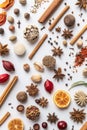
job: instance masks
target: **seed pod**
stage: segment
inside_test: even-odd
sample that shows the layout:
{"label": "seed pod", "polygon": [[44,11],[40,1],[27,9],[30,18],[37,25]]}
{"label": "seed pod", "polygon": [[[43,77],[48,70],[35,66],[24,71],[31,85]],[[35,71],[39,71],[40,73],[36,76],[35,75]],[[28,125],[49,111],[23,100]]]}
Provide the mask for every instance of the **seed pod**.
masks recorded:
{"label": "seed pod", "polygon": [[9,78],[10,75],[5,73],[6,74],[0,74],[0,83],[2,83],[6,82]]}
{"label": "seed pod", "polygon": [[2,61],[4,69],[8,71],[15,71],[15,69],[13,63],[12,63],[9,61],[2,60],[4,61]]}
{"label": "seed pod", "polygon": [[43,72],[44,70],[44,68],[42,64],[38,62],[35,62],[34,65],[35,69],[40,72]]}
{"label": "seed pod", "polygon": [[41,82],[42,78],[41,75],[37,74],[39,75],[33,75],[31,78],[31,79],[33,82],[37,83]]}

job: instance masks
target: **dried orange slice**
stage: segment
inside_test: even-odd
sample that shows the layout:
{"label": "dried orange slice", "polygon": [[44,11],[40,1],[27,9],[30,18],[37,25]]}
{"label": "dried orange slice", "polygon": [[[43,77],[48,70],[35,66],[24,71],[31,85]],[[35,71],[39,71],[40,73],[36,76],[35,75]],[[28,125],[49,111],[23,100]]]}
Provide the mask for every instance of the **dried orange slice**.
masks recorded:
{"label": "dried orange slice", "polygon": [[22,120],[16,118],[16,119],[11,120],[8,124],[8,130],[23,130],[24,129],[24,125]]}
{"label": "dried orange slice", "polygon": [[54,95],[53,98],[53,100],[57,107],[61,108],[65,108],[68,107],[71,101],[71,97],[70,97],[69,93],[64,90],[57,90]]}

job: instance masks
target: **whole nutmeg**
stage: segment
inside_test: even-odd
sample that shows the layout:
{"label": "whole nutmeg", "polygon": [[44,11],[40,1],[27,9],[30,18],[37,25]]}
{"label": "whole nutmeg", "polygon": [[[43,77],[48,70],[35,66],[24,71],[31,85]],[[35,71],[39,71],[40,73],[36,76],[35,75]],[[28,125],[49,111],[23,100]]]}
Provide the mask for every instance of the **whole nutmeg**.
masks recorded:
{"label": "whole nutmeg", "polygon": [[24,5],[28,2],[25,0],[19,0],[19,3],[23,5]]}
{"label": "whole nutmeg", "polygon": [[12,16],[8,16],[7,19],[8,22],[10,23],[14,23],[14,18]]}
{"label": "whole nutmeg", "polygon": [[64,21],[65,25],[69,27],[73,26],[75,23],[75,17],[73,15],[69,14],[65,16]]}
{"label": "whole nutmeg", "polygon": [[2,28],[0,28],[0,34],[3,35],[4,33],[4,29]]}
{"label": "whole nutmeg", "polygon": [[14,14],[19,15],[20,11],[18,8],[15,8],[14,10]]}
{"label": "whole nutmeg", "polygon": [[27,98],[27,96],[26,92],[22,91],[18,92],[18,93],[16,97],[18,101],[24,103],[22,102],[26,102]]}
{"label": "whole nutmeg", "polygon": [[9,28],[10,31],[14,32],[15,30],[15,26],[14,25],[10,25]]}
{"label": "whole nutmeg", "polygon": [[30,14],[28,13],[24,13],[24,17],[25,19],[29,19],[30,18]]}

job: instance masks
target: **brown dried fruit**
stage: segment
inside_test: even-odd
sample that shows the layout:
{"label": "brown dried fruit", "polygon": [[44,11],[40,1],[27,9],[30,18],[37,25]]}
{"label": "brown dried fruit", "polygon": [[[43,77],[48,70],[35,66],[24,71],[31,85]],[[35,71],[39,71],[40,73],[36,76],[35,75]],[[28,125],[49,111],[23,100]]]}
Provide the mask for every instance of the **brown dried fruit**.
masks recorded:
{"label": "brown dried fruit", "polygon": [[30,68],[29,63],[28,65],[27,63],[23,65],[24,70],[27,72],[29,72]]}
{"label": "brown dried fruit", "polygon": [[24,102],[27,100],[27,96],[26,92],[22,91],[18,92],[18,93],[16,97],[18,101],[23,103]]}
{"label": "brown dried fruit", "polygon": [[33,105],[29,106],[26,108],[26,117],[29,119],[34,121],[38,119],[40,115],[40,111],[39,108],[38,108],[35,106],[31,106]]}
{"label": "brown dried fruit", "polygon": [[14,10],[14,14],[19,15],[20,11],[18,8],[15,8]]}
{"label": "brown dried fruit", "polygon": [[30,14],[28,13],[24,13],[24,17],[25,19],[29,19],[30,18]]}
{"label": "brown dried fruit", "polygon": [[23,112],[24,110],[24,106],[22,105],[18,105],[16,109],[17,109],[18,112]]}

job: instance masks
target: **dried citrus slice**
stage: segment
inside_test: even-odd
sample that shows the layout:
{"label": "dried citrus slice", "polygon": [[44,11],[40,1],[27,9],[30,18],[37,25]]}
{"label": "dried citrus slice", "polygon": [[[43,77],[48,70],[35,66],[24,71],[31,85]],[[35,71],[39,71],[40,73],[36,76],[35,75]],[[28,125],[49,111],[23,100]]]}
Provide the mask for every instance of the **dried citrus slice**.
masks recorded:
{"label": "dried citrus slice", "polygon": [[22,120],[16,118],[12,120],[8,123],[8,130],[23,130],[24,129],[24,125],[22,121]]}
{"label": "dried citrus slice", "polygon": [[64,90],[57,90],[54,95],[53,98],[53,100],[57,107],[61,108],[65,108],[69,106],[71,99],[71,97],[70,97],[69,93]]}

